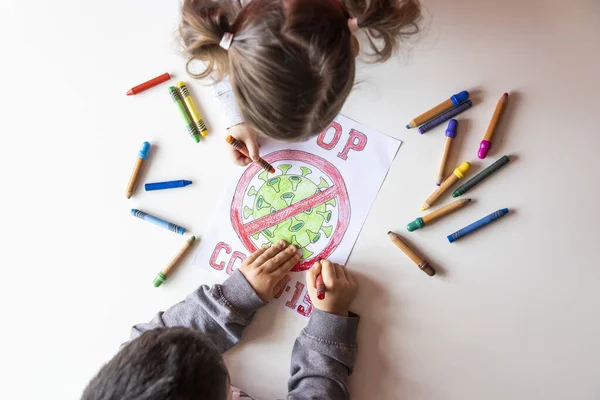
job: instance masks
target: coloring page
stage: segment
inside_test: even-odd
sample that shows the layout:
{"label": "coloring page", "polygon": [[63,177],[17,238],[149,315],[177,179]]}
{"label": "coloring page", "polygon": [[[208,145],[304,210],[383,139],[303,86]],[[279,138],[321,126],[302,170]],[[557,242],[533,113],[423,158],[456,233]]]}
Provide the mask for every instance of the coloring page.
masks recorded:
{"label": "coloring page", "polygon": [[282,305],[300,316],[308,317],[313,310],[305,285],[305,272],[316,260],[326,259],[342,265],[346,263],[370,209],[385,178],[401,142],[362,125],[340,114],[321,135],[300,143],[287,143],[267,142],[261,148],[261,157],[276,168],[275,174],[269,173],[255,163],[235,174],[211,225],[201,239],[193,264],[214,270],[225,280],[243,261],[247,256],[262,246],[269,246],[281,239],[297,246],[302,253],[302,259],[289,274],[292,278],[276,298]]}

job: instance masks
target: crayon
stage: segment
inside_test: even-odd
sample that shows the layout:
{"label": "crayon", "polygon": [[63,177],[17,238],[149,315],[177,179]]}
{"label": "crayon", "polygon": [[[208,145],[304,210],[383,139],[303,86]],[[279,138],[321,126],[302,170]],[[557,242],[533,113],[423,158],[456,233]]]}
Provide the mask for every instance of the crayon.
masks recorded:
{"label": "crayon", "polygon": [[430,276],[434,276],[436,272],[421,255],[420,255],[413,249],[398,235],[390,231],[388,235],[394,244],[399,248],[425,273]]}
{"label": "crayon", "polygon": [[508,97],[508,93],[504,93],[498,102],[491,120],[483,140],[481,141],[480,146],[478,153],[478,157],[481,159],[485,159],[492,145],[492,139],[500,117],[505,106]]}
{"label": "crayon", "polygon": [[456,107],[449,110],[428,122],[418,128],[419,133],[423,134],[463,112],[472,107],[472,101],[468,100]]}
{"label": "crayon", "polygon": [[509,209],[505,208],[497,211],[457,231],[452,234],[447,236],[449,242],[452,243],[469,234],[481,228],[502,217],[508,213]]}
{"label": "crayon", "polygon": [[424,227],[424,226],[429,224],[465,206],[471,202],[471,199],[463,199],[451,203],[437,210],[422,217],[419,217],[407,225],[407,230],[411,232]]}
{"label": "crayon", "polygon": [[134,87],[127,92],[127,96],[135,95],[151,88],[167,81],[171,78],[170,73],[165,73],[139,85]]}
{"label": "crayon", "polygon": [[509,157],[505,155],[472,178],[453,192],[452,196],[456,198],[466,193],[481,182],[487,178],[492,175],[500,169],[510,161]]}
{"label": "crayon", "polygon": [[185,103],[188,112],[203,137],[206,137],[209,133],[205,124],[201,116],[196,107],[193,99],[190,94],[188,89],[183,81],[177,84],[177,86]]}
{"label": "crayon", "polygon": [[153,183],[149,183],[145,184],[145,191],[165,190],[163,189],[180,188],[185,187],[192,184],[192,181],[184,180],[178,180],[174,181],[160,182]]}
{"label": "crayon", "polygon": [[175,269],[181,260],[186,254],[190,249],[196,239],[195,236],[191,236],[186,242],[184,246],[171,261],[161,272],[159,272],[153,282],[154,287],[158,287],[167,280],[172,271]]}
{"label": "crayon", "polygon": [[470,163],[464,161],[460,166],[456,168],[450,176],[439,186],[437,190],[432,193],[425,201],[422,206],[421,211],[424,211],[432,206],[439,197],[444,193],[459,180],[463,178],[465,173],[470,169]]}
{"label": "crayon", "polygon": [[440,164],[436,181],[436,185],[438,186],[442,183],[446,176],[445,172],[447,160],[450,152],[452,141],[456,136],[458,123],[455,119],[450,119],[446,132],[446,137],[445,144]]}
{"label": "crayon", "polygon": [[128,200],[132,195],[135,190],[138,178],[143,162],[148,156],[149,152],[151,148],[151,144],[148,142],[144,142],[138,154],[138,158],[135,165],[128,184],[126,191],[126,196]]}
{"label": "crayon", "polygon": [[449,99],[443,102],[435,107],[416,117],[406,126],[407,129],[414,128],[423,124],[441,114],[453,108],[458,106],[469,98],[469,94],[467,91],[463,91],[454,95]]}
{"label": "crayon", "polygon": [[177,90],[173,85],[169,89],[170,94],[173,101],[177,107],[182,118],[190,135],[196,143],[199,143],[200,137],[197,126],[191,119],[184,104],[182,99]]}
{"label": "crayon", "polygon": [[316,283],[317,293],[317,297],[320,301],[325,299],[325,286],[323,281],[322,274],[317,275]]}
{"label": "crayon", "polygon": [[[231,144],[234,148],[246,156],[250,158],[248,151],[244,143],[230,135],[226,139],[227,143]],[[258,164],[264,169],[271,173],[275,173],[274,167],[263,159],[259,157],[258,161],[253,161]]]}
{"label": "crayon", "polygon": [[177,225],[161,219],[136,209],[132,209],[131,214],[139,218],[176,233],[182,235],[185,233],[185,229]]}

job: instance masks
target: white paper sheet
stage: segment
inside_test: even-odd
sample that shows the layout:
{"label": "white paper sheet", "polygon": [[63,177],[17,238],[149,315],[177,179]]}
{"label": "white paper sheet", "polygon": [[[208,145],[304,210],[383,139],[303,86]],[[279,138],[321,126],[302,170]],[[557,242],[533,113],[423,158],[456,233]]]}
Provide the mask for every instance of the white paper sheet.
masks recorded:
{"label": "white paper sheet", "polygon": [[302,248],[303,259],[290,273],[292,279],[275,300],[298,315],[308,317],[313,309],[305,287],[305,271],[319,258],[342,264],[346,263],[371,207],[399,148],[401,142],[371,129],[339,114],[327,130],[306,142],[298,143],[283,143],[269,142],[262,145],[261,156],[276,168],[276,174],[268,174],[257,165],[253,164],[235,175],[210,227],[203,236],[193,261],[195,265],[211,269],[225,280],[247,256],[261,246],[270,245],[281,238]]}

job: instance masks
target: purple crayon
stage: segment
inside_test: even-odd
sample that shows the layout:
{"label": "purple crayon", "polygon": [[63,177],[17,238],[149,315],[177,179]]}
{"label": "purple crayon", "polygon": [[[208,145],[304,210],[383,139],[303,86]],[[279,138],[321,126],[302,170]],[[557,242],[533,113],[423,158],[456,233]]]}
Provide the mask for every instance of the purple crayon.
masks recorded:
{"label": "purple crayon", "polygon": [[453,108],[421,126],[418,129],[419,133],[422,134],[453,118],[457,115],[472,107],[472,103],[471,100],[466,100],[465,102],[454,108]]}

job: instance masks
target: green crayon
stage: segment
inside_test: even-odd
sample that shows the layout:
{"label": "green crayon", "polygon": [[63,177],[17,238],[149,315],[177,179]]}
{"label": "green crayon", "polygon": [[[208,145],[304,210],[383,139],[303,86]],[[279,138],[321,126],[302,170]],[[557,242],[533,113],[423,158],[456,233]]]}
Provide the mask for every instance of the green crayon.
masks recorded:
{"label": "green crayon", "polygon": [[183,119],[189,133],[197,144],[200,140],[200,135],[198,129],[196,125],[192,120],[189,115],[185,105],[178,91],[175,86],[169,87],[169,92],[173,101],[177,107]]}
{"label": "green crayon", "polygon": [[488,167],[479,173],[460,187],[456,189],[452,195],[455,198],[460,196],[467,192],[474,187],[487,178],[493,174],[510,161],[509,157],[505,155],[492,164]]}

